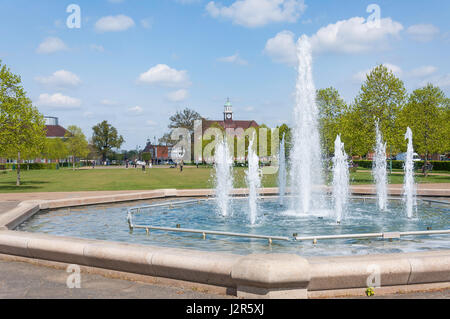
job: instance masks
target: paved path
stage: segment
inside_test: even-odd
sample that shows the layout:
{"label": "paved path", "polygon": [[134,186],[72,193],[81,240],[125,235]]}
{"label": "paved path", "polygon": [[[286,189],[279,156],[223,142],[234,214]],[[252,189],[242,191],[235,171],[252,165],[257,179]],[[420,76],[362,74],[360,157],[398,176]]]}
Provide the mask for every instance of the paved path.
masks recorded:
{"label": "paved path", "polygon": [[[0,194],[0,203],[5,202],[18,202],[28,200],[45,200],[60,199],[95,196],[134,193],[144,192],[147,190],[137,190],[125,191],[121,190],[119,191],[93,191],[71,192],[43,192],[21,193],[6,193]],[[418,184],[418,190],[450,190],[450,183],[428,183],[426,184]],[[358,192],[358,190],[366,192],[368,190],[375,192],[375,185],[371,184],[367,185],[351,185],[352,190]],[[403,185],[399,184],[392,184],[387,187],[392,191],[402,191]],[[3,209],[0,205],[0,211]]]}
{"label": "paved path", "polygon": [[11,261],[7,261],[0,259],[0,299],[69,299],[73,298],[90,299],[193,299],[206,299],[233,298],[228,296],[204,293],[185,288],[177,288],[159,285],[136,282],[124,280],[107,278],[99,275],[81,273],[81,289],[75,288],[71,289],[67,287],[67,279],[70,274],[63,270],[56,269],[38,266],[26,263]]}
{"label": "paved path", "polygon": [[[81,288],[75,288],[71,289],[67,287],[67,279],[70,274],[63,270],[34,265],[22,262],[0,260],[0,299],[70,299],[74,298],[81,299],[223,299],[236,297],[201,292],[186,288],[178,288],[132,281],[108,278],[98,275],[81,273]],[[450,299],[450,289],[438,291],[426,292],[367,297],[350,297],[356,299]]]}

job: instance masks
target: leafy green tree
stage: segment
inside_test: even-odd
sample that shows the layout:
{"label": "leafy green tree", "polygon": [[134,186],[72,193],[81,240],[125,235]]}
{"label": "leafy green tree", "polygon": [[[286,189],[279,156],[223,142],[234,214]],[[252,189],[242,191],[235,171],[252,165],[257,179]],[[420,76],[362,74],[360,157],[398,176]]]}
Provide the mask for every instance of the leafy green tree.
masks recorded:
{"label": "leafy green tree", "polygon": [[397,117],[407,100],[407,93],[403,82],[393,74],[393,72],[383,65],[379,65],[372,70],[363,84],[360,92],[355,100],[354,107],[355,115],[360,117],[360,121],[357,122],[363,126],[354,126],[354,130],[361,130],[365,137],[361,137],[359,142],[363,144],[358,146],[364,149],[366,154],[373,150],[375,135],[375,121],[379,121],[380,130],[391,154],[399,149],[403,143],[403,132],[397,122]]}
{"label": "leafy green tree", "polygon": [[147,162],[151,161],[152,157],[151,159],[151,153],[149,152],[143,152],[142,155],[142,160]]}
{"label": "leafy green tree", "polygon": [[285,139],[285,148],[286,158],[288,158],[292,147],[292,129],[287,126],[289,125],[285,124],[282,124],[279,128],[279,134],[280,144],[284,135]]}
{"label": "leafy green tree", "polygon": [[119,149],[124,142],[123,137],[119,135],[116,128],[111,125],[106,121],[104,121],[93,127],[93,131],[92,142],[95,147],[100,155],[102,156],[102,160],[105,161],[108,155],[113,148]]}
{"label": "leafy green tree", "polygon": [[345,146],[346,151],[348,155],[355,156],[359,156],[361,157],[367,154],[371,149],[371,145],[373,142],[367,137],[372,135],[371,128],[364,121],[364,117],[361,115],[362,111],[358,109],[351,105],[344,111],[339,120],[339,126],[341,134],[341,139]]}
{"label": "leafy green tree", "polygon": [[448,151],[449,130],[450,122],[446,120],[446,112],[448,112],[449,102],[444,93],[439,87],[428,84],[427,86],[415,90],[410,96],[407,104],[402,111],[399,120],[404,131],[406,131],[406,127],[410,127],[413,133],[414,148],[419,154],[424,154],[427,160],[430,154]]}
{"label": "leafy green tree", "polygon": [[319,109],[319,127],[321,138],[322,148],[328,159],[334,152],[334,142],[337,136],[340,132],[340,128],[339,126],[341,117],[347,108],[345,101],[341,97],[336,89],[332,87],[324,89],[317,90],[317,105]]}
{"label": "leafy green tree", "polygon": [[45,143],[43,155],[46,159],[59,161],[60,159],[64,159],[65,158],[69,155],[66,143],[64,143],[63,139],[59,138],[47,138]]}
{"label": "leafy green tree", "polygon": [[444,109],[444,121],[445,125],[443,130],[444,132],[445,139],[444,140],[444,152],[450,152],[450,138],[448,138],[450,135],[450,98],[447,98],[446,101]]}
{"label": "leafy green tree", "polygon": [[68,152],[72,157],[73,170],[75,170],[75,161],[76,157],[82,158],[88,156],[89,152],[89,145],[87,140],[81,129],[74,125],[70,125],[67,129],[65,136],[66,141],[65,141],[67,148]]}
{"label": "leafy green tree", "polygon": [[23,159],[30,158],[41,153],[43,149],[46,137],[46,131],[44,119],[37,109],[32,104],[21,84],[21,80],[20,76],[14,74],[4,65],[0,62],[0,154],[8,158],[17,159],[17,176],[16,185],[20,187],[20,164]]}

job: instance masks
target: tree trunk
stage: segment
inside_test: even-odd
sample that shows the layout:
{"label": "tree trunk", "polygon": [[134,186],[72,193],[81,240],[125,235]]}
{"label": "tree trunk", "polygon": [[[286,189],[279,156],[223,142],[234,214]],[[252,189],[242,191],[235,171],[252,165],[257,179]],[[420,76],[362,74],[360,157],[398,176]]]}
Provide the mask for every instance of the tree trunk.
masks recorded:
{"label": "tree trunk", "polygon": [[20,156],[20,150],[18,153],[17,168],[17,175],[16,186],[20,186],[20,159],[21,161]]}

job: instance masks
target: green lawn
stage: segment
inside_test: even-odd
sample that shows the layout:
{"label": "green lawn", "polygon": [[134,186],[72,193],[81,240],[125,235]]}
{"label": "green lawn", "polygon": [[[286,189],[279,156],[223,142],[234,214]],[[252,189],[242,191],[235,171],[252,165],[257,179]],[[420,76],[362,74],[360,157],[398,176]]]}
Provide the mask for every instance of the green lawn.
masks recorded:
{"label": "green lawn", "polygon": [[[55,192],[88,191],[131,190],[146,190],[166,188],[188,189],[193,188],[213,188],[213,171],[209,168],[185,168],[182,173],[178,169],[162,168],[156,168],[149,170],[144,173],[139,169],[109,169],[79,170],[73,171],[69,169],[51,170],[23,170],[21,174],[22,186],[16,187],[16,172],[6,172],[0,173],[0,193],[29,192]],[[370,171],[364,171],[351,174],[351,184],[369,184],[373,182]],[[419,183],[450,183],[450,176],[429,176],[425,178],[418,175],[415,180]],[[245,168],[235,168],[235,187],[245,187]],[[263,186],[268,187],[273,187],[277,185],[277,175],[268,175],[263,177]],[[399,184],[403,183],[403,174],[394,174],[389,177],[389,183]]]}

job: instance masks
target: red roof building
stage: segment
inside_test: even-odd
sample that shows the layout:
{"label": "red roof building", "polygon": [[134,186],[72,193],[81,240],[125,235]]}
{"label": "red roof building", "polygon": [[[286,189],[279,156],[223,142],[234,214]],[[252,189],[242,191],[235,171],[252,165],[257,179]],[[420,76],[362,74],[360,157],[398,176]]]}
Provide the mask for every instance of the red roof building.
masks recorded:
{"label": "red roof building", "polygon": [[253,120],[234,120],[233,117],[232,105],[228,99],[224,107],[224,114],[223,112],[224,120],[202,120],[202,127],[203,133],[215,123],[219,125],[226,130],[227,128],[236,129],[241,128],[245,131],[247,129],[251,127],[256,128],[259,126],[257,122]]}
{"label": "red roof building", "polygon": [[67,130],[58,124],[58,118],[54,117],[44,117],[46,124],[47,131],[46,136],[48,138],[62,138],[66,135]]}

